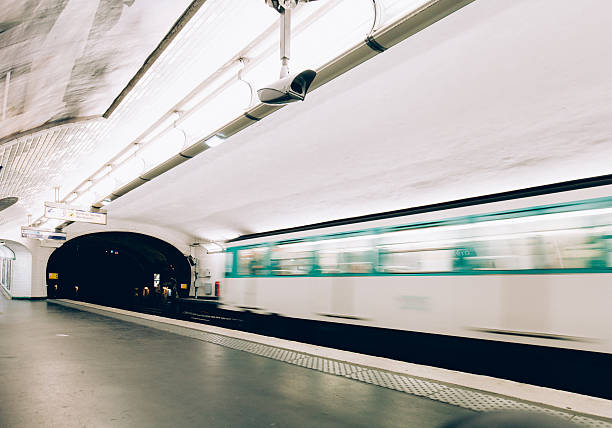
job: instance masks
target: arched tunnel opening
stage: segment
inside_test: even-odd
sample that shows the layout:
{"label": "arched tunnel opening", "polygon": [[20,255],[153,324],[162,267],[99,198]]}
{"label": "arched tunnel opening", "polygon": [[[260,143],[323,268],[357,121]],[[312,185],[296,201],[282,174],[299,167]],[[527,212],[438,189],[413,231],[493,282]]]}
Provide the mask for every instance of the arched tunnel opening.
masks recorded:
{"label": "arched tunnel opening", "polygon": [[128,232],[102,232],[77,237],[67,242],[51,254],[46,269],[48,298],[69,298],[109,306],[128,309],[162,311],[167,312],[172,310],[172,303],[178,297],[188,297],[191,273],[188,259],[173,246],[159,239],[143,234]]}

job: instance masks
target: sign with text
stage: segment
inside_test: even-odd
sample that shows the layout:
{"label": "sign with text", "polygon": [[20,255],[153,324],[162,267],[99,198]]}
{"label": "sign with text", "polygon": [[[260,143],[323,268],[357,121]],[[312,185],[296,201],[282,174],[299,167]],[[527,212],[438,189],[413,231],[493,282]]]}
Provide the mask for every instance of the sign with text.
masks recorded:
{"label": "sign with text", "polygon": [[100,212],[93,212],[81,208],[71,207],[65,204],[59,203],[45,202],[45,212],[44,217],[51,219],[56,219],[77,222],[85,222],[106,225],[107,223],[107,214]]}
{"label": "sign with text", "polygon": [[53,230],[41,229],[30,227],[21,227],[21,236],[24,238],[42,239],[55,240],[66,240],[66,232],[57,232]]}

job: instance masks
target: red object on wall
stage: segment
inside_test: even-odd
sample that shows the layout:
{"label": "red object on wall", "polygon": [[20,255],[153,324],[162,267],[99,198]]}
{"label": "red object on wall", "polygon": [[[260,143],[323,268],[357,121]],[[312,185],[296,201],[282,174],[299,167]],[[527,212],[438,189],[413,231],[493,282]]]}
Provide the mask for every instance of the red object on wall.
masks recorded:
{"label": "red object on wall", "polygon": [[219,297],[220,285],[220,281],[216,281],[215,284],[215,296],[218,297]]}

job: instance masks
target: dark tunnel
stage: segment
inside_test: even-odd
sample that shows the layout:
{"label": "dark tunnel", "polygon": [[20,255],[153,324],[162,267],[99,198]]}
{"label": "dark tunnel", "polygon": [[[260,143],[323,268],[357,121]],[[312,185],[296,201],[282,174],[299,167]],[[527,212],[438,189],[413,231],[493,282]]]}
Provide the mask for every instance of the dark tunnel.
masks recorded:
{"label": "dark tunnel", "polygon": [[159,239],[142,234],[127,232],[102,232],[82,236],[72,239],[53,252],[48,261],[46,273],[48,298],[69,298],[114,307],[140,310],[147,309],[166,312],[173,310],[172,304],[177,297],[188,297],[191,273],[189,263],[184,255],[173,246]]}

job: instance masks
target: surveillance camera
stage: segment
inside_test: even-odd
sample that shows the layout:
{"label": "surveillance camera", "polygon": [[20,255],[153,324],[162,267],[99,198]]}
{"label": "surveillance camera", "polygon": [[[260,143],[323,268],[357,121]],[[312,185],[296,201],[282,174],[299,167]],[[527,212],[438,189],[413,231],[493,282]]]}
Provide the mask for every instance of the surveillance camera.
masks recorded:
{"label": "surveillance camera", "polygon": [[260,101],[266,104],[285,104],[304,99],[309,87],[316,76],[316,72],[312,70],[306,70],[296,75],[291,75],[280,79],[262,88],[257,91]]}

